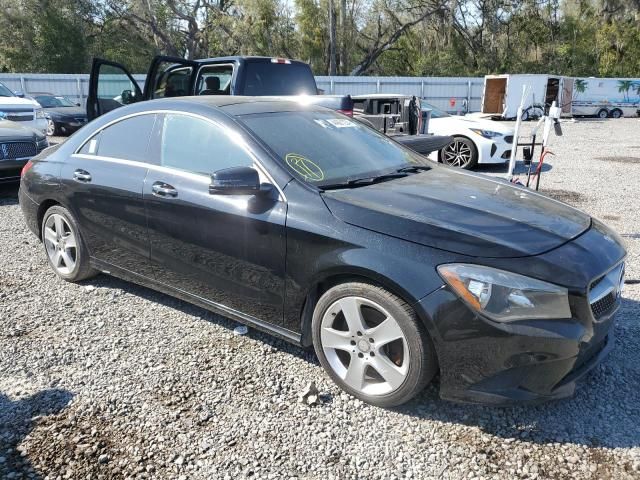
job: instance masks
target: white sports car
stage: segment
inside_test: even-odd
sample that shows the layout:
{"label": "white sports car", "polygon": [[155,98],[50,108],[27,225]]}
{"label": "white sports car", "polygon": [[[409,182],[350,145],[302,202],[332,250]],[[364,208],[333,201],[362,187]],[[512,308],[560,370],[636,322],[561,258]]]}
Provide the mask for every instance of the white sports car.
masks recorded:
{"label": "white sports car", "polygon": [[513,141],[514,129],[498,122],[490,120],[478,119],[466,116],[454,116],[447,113],[422,101],[420,107],[431,109],[431,119],[428,126],[429,134],[454,136],[454,141],[438,152],[434,152],[430,156],[433,160],[438,160],[448,165],[472,170],[477,164],[493,164],[504,163],[509,160]]}

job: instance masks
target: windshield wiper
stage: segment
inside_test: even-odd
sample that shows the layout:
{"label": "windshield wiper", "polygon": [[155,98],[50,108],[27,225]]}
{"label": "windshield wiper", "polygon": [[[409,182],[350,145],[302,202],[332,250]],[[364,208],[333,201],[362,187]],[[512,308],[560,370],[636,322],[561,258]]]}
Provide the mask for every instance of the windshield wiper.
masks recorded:
{"label": "windshield wiper", "polygon": [[406,177],[407,173],[398,171],[398,172],[357,179],[349,180],[349,181],[318,186],[323,190],[327,190],[345,188],[356,188],[362,186],[370,185],[394,179]]}

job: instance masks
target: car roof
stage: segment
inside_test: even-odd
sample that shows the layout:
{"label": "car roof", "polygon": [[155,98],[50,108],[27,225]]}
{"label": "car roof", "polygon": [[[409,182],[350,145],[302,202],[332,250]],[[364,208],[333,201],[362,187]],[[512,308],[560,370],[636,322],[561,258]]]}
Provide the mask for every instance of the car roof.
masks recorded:
{"label": "car roof", "polygon": [[[304,96],[260,97],[203,95],[205,96],[196,96],[180,97],[180,100],[191,103],[205,106],[216,107],[233,116],[253,114],[305,110],[324,110],[323,107],[314,105],[312,101],[304,101],[309,98]],[[160,102],[170,99],[157,100]]]}
{"label": "car roof", "polygon": [[399,94],[387,93],[376,93],[374,94],[356,95],[352,95],[353,100],[379,99],[399,99],[410,98],[414,95]]}
{"label": "car roof", "polygon": [[[199,63],[207,63],[225,61],[230,61],[228,62],[237,61],[270,61],[276,58],[281,58],[279,57],[257,56],[232,56],[214,57],[202,59],[196,59],[192,61]],[[307,65],[304,61],[289,59],[283,59],[293,64],[302,64]]]}

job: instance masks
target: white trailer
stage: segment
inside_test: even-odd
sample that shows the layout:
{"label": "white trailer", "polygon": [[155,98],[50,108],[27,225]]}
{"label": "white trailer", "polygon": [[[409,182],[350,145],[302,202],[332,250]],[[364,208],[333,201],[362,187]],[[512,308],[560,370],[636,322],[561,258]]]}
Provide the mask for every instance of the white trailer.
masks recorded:
{"label": "white trailer", "polygon": [[573,79],[572,108],[572,116],[596,116],[602,118],[610,117],[615,118],[637,116],[640,111],[640,78],[598,78],[590,77],[588,78],[577,78]]}
{"label": "white trailer", "polygon": [[539,74],[505,74],[501,75],[485,75],[482,99],[482,114],[492,116],[493,118],[512,119],[516,117],[518,108],[522,99],[523,87],[527,88],[527,95],[524,102],[523,119],[540,118],[544,112],[545,105],[550,105],[554,101],[561,107],[564,114],[570,115],[570,109],[571,91],[566,89],[572,82],[572,78],[555,75]]}

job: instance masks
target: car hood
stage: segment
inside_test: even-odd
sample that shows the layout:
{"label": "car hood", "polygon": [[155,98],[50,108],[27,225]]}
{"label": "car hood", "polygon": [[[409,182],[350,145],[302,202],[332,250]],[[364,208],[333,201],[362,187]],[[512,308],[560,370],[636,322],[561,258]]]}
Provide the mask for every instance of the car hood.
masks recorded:
{"label": "car hood", "polygon": [[445,167],[436,166],[432,170],[395,180],[363,187],[323,192],[323,197],[330,211],[337,217],[350,224],[431,247],[470,256],[504,258],[537,255],[555,248],[578,236],[590,227],[591,221],[589,216],[569,206],[521,187],[515,187],[506,182]]}
{"label": "car hood", "polygon": [[81,117],[86,117],[86,111],[80,107],[54,107],[52,108],[45,108],[45,111],[50,114],[60,116]]}
{"label": "car hood", "polygon": [[28,99],[17,97],[0,97],[0,112],[4,106],[9,108],[16,107],[25,107],[38,108],[39,104],[36,102]]}
{"label": "car hood", "polygon": [[0,140],[8,140],[25,139],[32,140],[37,136],[35,130],[29,127],[26,127],[16,122],[8,121],[9,120],[0,121]]}
{"label": "car hood", "polygon": [[506,135],[513,135],[514,131],[512,127],[502,124],[496,121],[482,119],[478,119],[460,116],[452,116],[448,117],[436,118],[430,120],[430,125],[436,126],[456,127],[458,131],[463,128],[474,129],[479,129],[497,132]]}

